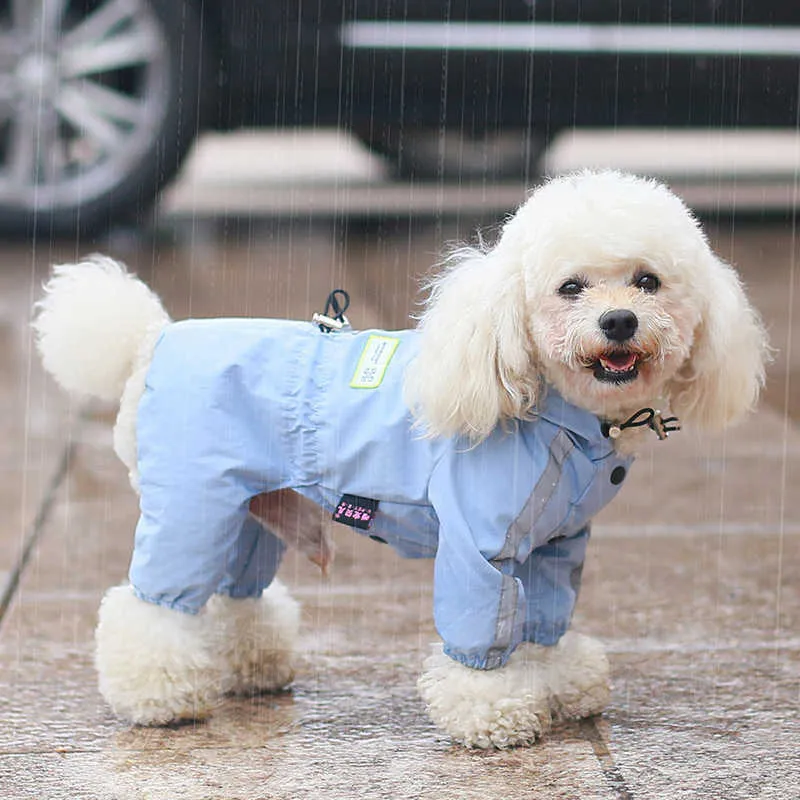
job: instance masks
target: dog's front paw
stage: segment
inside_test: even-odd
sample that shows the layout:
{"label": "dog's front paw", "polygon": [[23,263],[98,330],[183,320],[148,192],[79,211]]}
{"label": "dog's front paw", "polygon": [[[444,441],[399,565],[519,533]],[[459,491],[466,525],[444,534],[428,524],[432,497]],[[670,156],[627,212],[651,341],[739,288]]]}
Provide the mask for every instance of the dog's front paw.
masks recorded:
{"label": "dog's front paw", "polygon": [[550,702],[553,715],[555,719],[579,719],[601,713],[608,704],[610,698],[609,663],[601,643],[593,638],[568,631],[554,647],[548,649]]}
{"label": "dog's front paw", "polygon": [[504,666],[493,670],[482,670],[467,668],[439,651],[426,659],[423,673],[418,682],[418,687],[433,722],[456,741],[469,747],[484,748],[503,748],[532,744],[550,728],[551,720],[548,686],[537,659],[530,658],[532,648],[541,649],[534,645],[521,645]]}
{"label": "dog's front paw", "polygon": [[280,582],[274,581],[263,593],[261,597],[237,599],[215,594],[208,602],[207,611],[219,631],[229,693],[248,694],[278,691],[287,687],[295,677],[295,650],[300,618],[300,607]]}
{"label": "dog's front paw", "polygon": [[96,639],[96,664],[98,671],[100,692],[118,716],[139,725],[162,725],[184,720],[202,719],[208,715],[227,689],[224,662],[219,653],[218,633],[209,622],[206,614],[190,615],[142,601],[129,586],[117,586],[107,591],[100,608]]}

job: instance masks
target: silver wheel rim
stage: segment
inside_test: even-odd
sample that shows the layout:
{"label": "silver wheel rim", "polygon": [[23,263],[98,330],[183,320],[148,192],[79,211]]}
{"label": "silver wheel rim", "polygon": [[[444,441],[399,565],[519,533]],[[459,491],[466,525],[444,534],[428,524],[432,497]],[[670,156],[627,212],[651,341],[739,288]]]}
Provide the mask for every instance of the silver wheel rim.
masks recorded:
{"label": "silver wheel rim", "polygon": [[83,10],[76,12],[70,0],[4,0],[0,9],[0,205],[30,211],[77,207],[109,192],[132,175],[161,129],[169,101],[169,48],[161,27],[146,0],[99,0],[80,4]]}

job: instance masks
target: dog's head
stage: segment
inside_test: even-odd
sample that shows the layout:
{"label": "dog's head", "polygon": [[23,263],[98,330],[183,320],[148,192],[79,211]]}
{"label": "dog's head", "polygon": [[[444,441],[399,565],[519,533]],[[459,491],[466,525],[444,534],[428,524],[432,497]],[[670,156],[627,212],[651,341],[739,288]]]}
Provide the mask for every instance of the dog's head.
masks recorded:
{"label": "dog's head", "polygon": [[553,180],[539,188],[506,224],[494,248],[464,248],[455,252],[445,270],[431,282],[431,294],[421,322],[421,352],[409,370],[407,388],[411,405],[431,435],[463,434],[480,441],[502,420],[526,416],[534,407],[543,380],[555,386],[567,400],[605,418],[619,420],[645,406],[665,404],[685,422],[709,428],[722,427],[741,417],[755,402],[763,381],[767,344],[763,329],[734,271],[714,255],[695,218],[674,194],[657,182],[615,172],[585,172]]}

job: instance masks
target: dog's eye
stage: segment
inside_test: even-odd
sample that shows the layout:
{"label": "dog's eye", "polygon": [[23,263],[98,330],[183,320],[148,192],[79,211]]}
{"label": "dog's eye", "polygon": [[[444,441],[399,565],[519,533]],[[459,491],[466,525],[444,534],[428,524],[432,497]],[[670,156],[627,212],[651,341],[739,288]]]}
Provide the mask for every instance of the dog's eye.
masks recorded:
{"label": "dog's eye", "polygon": [[567,297],[573,297],[579,295],[586,287],[586,282],[576,279],[570,279],[561,285],[558,290],[559,295]]}
{"label": "dog's eye", "polygon": [[634,286],[648,293],[654,293],[658,291],[661,286],[661,281],[657,276],[651,273],[644,273],[637,276],[634,280]]}

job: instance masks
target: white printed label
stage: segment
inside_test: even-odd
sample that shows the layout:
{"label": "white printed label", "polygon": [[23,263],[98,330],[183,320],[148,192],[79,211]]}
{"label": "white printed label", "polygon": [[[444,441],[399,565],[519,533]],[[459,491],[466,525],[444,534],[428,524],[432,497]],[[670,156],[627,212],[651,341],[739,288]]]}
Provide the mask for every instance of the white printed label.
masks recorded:
{"label": "white printed label", "polygon": [[367,389],[376,388],[382,383],[388,365],[399,343],[399,339],[376,335],[370,335],[360,356],[359,361],[352,379],[349,385],[353,388]]}

